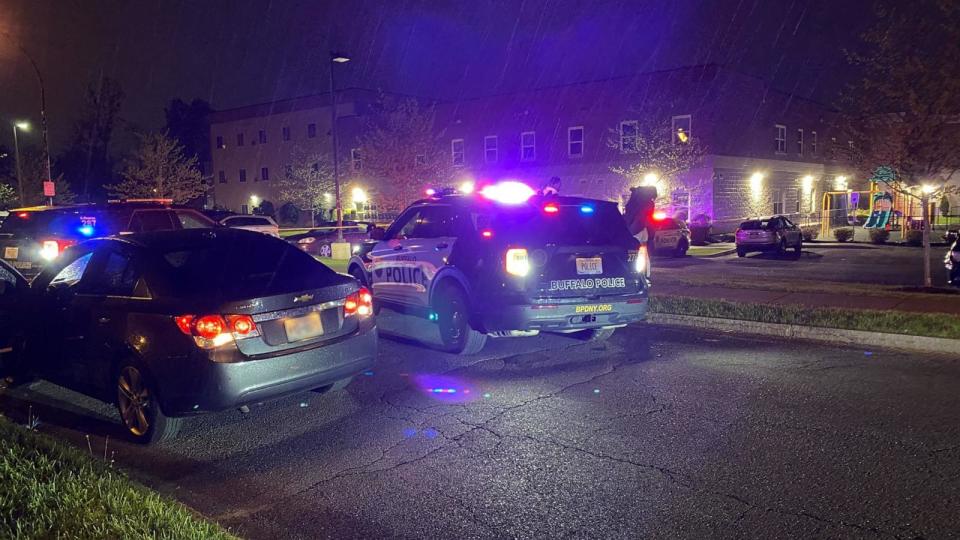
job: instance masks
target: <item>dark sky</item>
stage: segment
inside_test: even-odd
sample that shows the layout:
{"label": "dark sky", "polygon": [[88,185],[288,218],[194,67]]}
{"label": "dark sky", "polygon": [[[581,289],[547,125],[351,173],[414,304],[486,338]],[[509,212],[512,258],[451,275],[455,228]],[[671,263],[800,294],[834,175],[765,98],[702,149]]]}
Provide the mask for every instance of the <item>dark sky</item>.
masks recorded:
{"label": "dark sky", "polygon": [[[771,81],[775,86],[830,103],[847,75],[842,49],[859,44],[858,34],[868,26],[871,1],[763,0],[662,1],[520,0],[461,1],[361,0],[330,2],[287,0],[0,0],[0,41],[0,120],[6,125],[14,118],[37,119],[36,80],[10,39],[18,39],[35,57],[47,81],[52,153],[57,154],[67,142],[85,87],[101,73],[119,79],[127,95],[122,114],[133,127],[154,128],[161,126],[163,106],[173,97],[207,99],[217,109],[325,91],[328,84],[327,52],[332,48],[347,52],[354,60],[338,67],[338,87],[357,86],[450,99],[629,74],[636,72],[709,62],[726,65]],[[9,128],[0,129],[0,143],[9,143]]]}

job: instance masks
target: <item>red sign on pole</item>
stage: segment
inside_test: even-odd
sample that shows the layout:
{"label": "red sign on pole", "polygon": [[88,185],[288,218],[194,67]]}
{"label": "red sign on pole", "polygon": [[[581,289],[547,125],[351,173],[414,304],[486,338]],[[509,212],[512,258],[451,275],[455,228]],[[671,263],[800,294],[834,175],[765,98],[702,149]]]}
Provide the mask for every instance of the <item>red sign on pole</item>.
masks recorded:
{"label": "red sign on pole", "polygon": [[52,181],[43,181],[43,191],[45,197],[55,197],[55,183]]}

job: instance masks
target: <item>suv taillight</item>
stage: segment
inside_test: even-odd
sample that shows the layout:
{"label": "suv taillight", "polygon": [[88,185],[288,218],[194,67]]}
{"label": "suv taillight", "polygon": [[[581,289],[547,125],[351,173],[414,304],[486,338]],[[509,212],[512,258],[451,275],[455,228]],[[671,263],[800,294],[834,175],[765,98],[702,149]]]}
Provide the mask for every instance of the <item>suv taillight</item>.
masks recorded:
{"label": "suv taillight", "polygon": [[250,315],[204,315],[200,316],[190,315],[181,315],[174,317],[174,321],[182,333],[191,336],[199,347],[205,349],[211,349],[238,340],[259,336],[260,334],[255,322]]}
{"label": "suv taillight", "polygon": [[373,313],[372,296],[367,288],[362,287],[357,291],[347,296],[344,302],[344,316],[350,316],[357,315],[362,318],[369,316]]}
{"label": "suv taillight", "polygon": [[507,273],[524,278],[530,271],[530,267],[527,250],[524,248],[511,248],[506,251],[505,258],[505,269]]}
{"label": "suv taillight", "polygon": [[635,268],[636,272],[645,276],[650,277],[650,261],[646,244],[641,244],[636,257]]}

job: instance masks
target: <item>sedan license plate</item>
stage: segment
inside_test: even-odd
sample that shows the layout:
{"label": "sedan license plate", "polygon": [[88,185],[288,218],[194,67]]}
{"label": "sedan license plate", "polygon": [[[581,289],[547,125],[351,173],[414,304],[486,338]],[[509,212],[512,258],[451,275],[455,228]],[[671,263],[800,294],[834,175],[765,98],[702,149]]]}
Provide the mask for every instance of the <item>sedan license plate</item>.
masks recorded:
{"label": "sedan license plate", "polygon": [[19,254],[19,247],[6,247],[4,250],[4,259],[13,260],[17,259]]}
{"label": "sedan license plate", "polygon": [[292,342],[304,340],[316,337],[323,334],[323,327],[320,312],[313,312],[304,316],[285,320],[284,327],[287,337],[288,342]]}
{"label": "sedan license plate", "polygon": [[576,263],[577,273],[580,275],[598,275],[603,273],[602,262],[602,258],[598,257],[593,258],[577,258]]}

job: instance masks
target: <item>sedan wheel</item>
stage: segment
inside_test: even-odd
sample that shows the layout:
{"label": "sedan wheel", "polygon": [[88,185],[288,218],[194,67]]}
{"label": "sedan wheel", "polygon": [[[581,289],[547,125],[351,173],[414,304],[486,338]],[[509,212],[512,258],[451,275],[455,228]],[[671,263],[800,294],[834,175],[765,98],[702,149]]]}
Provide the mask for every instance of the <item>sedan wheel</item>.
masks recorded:
{"label": "sedan wheel", "polygon": [[129,434],[135,441],[147,444],[155,443],[172,438],[179,431],[180,419],[168,418],[163,414],[147,377],[137,366],[127,364],[120,370],[117,379],[117,406],[123,423]]}

